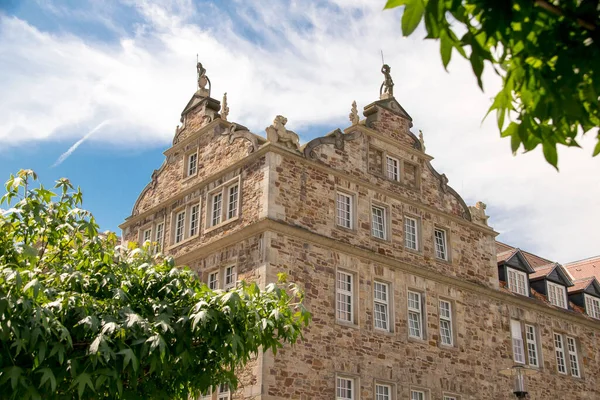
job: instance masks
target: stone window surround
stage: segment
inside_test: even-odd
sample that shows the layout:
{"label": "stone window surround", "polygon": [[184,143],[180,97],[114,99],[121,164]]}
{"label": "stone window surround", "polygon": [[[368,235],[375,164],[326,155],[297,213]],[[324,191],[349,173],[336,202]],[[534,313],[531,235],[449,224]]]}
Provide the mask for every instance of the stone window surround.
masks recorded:
{"label": "stone window surround", "polygon": [[[554,353],[554,360],[556,364],[556,370],[559,375],[569,376],[575,379],[581,379],[583,378],[581,350],[581,345],[577,337],[561,331],[553,331],[552,340],[553,340],[553,344],[552,348]],[[575,345],[575,353],[577,360],[578,376],[572,375],[571,358],[569,348],[569,338],[573,340]],[[557,352],[558,352],[556,345],[556,336],[560,337],[562,342],[562,357],[564,362],[565,372],[561,372],[558,368]]]}
{"label": "stone window surround", "polygon": [[[553,346],[556,365],[557,370],[558,374],[565,375],[569,375],[568,373],[569,369],[568,365],[566,348],[565,339],[565,335],[561,332],[553,332]],[[564,372],[560,371],[559,366],[559,362],[558,358],[560,352],[564,369],[566,370]],[[557,347],[557,339],[560,339],[561,348]]]}
{"label": "stone window surround", "polygon": [[[199,146],[196,145],[191,148],[187,149],[183,154],[182,182],[193,178],[198,175],[200,158]],[[189,170],[189,158],[194,154],[196,154],[196,166],[194,174],[188,174]]]}
{"label": "stone window surround", "polygon": [[[372,313],[373,321],[373,330],[379,333],[383,334],[394,335],[395,331],[395,310],[394,291],[394,287],[392,282],[378,277],[372,281],[373,283],[371,292],[372,298],[372,303],[373,309]],[[388,318],[388,329],[384,330],[384,329],[375,327],[375,307],[374,286],[374,282],[381,283],[387,285],[387,289],[388,291],[387,296]]]}
{"label": "stone window surround", "polygon": [[164,244],[165,226],[166,221],[164,220],[167,219],[163,216],[162,218],[158,218],[154,220],[150,221],[139,227],[138,231],[138,235],[139,243],[143,245],[143,236],[145,231],[150,230],[151,232],[150,236],[151,238],[151,242],[155,242],[157,238],[155,237],[157,232],[156,231],[158,225],[162,223],[163,225],[163,236],[160,244],[162,248]]}
{"label": "stone window surround", "polygon": [[[371,199],[370,202],[369,223],[369,234],[371,238],[377,241],[381,241],[389,244],[392,240],[391,227],[391,214],[389,206],[382,202]],[[384,219],[384,239],[373,236],[372,231],[373,218],[373,214],[372,207],[377,207],[383,209],[384,213],[383,217]]]}
{"label": "stone window surround", "polygon": [[[171,217],[169,230],[170,234],[170,245],[166,250],[170,250],[188,242],[200,236],[200,227],[202,211],[202,207],[200,199],[194,199],[174,209],[170,213]],[[176,217],[181,211],[185,211],[184,225],[183,229],[184,237],[181,241],[175,243],[176,225],[177,224]],[[191,222],[191,208],[195,205],[199,205],[198,220],[198,225],[196,234],[192,236],[189,235]]]}
{"label": "stone window surround", "polygon": [[[240,217],[241,211],[242,183],[241,176],[239,175],[223,183],[207,192],[206,197],[205,224],[205,233],[208,233],[221,227],[238,220]],[[221,215],[221,222],[215,225],[211,225],[212,219],[212,196],[220,191],[222,192]],[[229,188],[236,185],[238,186],[237,203],[237,212],[236,216],[228,219],[226,219],[229,205]]]}
{"label": "stone window surround", "polygon": [[[433,243],[433,255],[435,260],[439,262],[448,263],[452,264],[451,247],[451,231],[448,227],[435,223],[433,225],[432,237]],[[435,231],[438,230],[443,231],[445,235],[445,246],[446,258],[438,258],[436,252],[436,244]]]}
{"label": "stone window surround", "polygon": [[360,391],[361,386],[360,381],[360,376],[356,374],[343,372],[339,372],[335,371],[334,390],[334,394],[336,399],[338,399],[337,395],[338,379],[347,379],[353,381],[352,388],[352,400],[360,400]]}
{"label": "stone window surround", "polygon": [[[407,251],[422,255],[423,251],[422,228],[422,218],[416,214],[408,213],[403,213],[402,222],[402,228],[403,234],[402,241],[403,249]],[[416,220],[416,233],[417,249],[413,249],[406,246],[406,219],[408,218]]]}
{"label": "stone window surround", "polygon": [[[580,346],[577,339],[573,336],[565,335],[566,352],[567,360],[567,368],[569,372],[572,377],[580,379],[582,376],[581,366],[582,364],[579,350]],[[575,364],[577,371],[576,375],[573,372],[573,359],[574,358]],[[575,350],[570,350],[572,346]]]}
{"label": "stone window surround", "polygon": [[[341,267],[336,267],[333,278],[334,282],[334,297],[333,302],[335,323],[342,326],[360,329],[360,319],[359,301],[357,301],[357,294],[359,291],[359,286],[358,271],[353,271],[353,270]],[[338,319],[337,314],[337,308],[338,278],[338,272],[342,272],[352,276],[352,315],[353,321],[351,322]]]}
{"label": "stone window surround", "polygon": [[382,385],[390,387],[390,400],[396,400],[397,398],[397,386],[395,382],[383,379],[377,378],[373,380],[373,397],[371,398],[375,399],[376,389],[376,385]]}
{"label": "stone window surround", "polygon": [[[337,188],[333,191],[334,195],[334,224],[335,228],[349,232],[356,233],[358,225],[357,220],[358,201],[359,195],[358,193],[345,188],[335,187]],[[351,208],[350,212],[351,222],[351,227],[349,228],[338,224],[337,217],[337,198],[338,194],[349,196],[351,200]]]}
{"label": "stone window surround", "polygon": [[[406,321],[407,335],[408,341],[422,342],[426,342],[428,337],[427,320],[427,309],[426,305],[427,301],[424,290],[419,288],[411,287],[407,287],[405,299],[406,299]],[[409,292],[416,293],[420,295],[420,317],[421,337],[410,336],[409,315],[409,305],[408,300]]]}
{"label": "stone window surround", "polygon": [[[560,308],[568,309],[567,291],[565,286],[560,284],[555,283],[548,280],[546,280],[546,284],[547,288],[546,287],[548,301],[553,305]],[[557,292],[561,292],[562,294],[562,298],[564,305],[564,307],[551,301],[551,297],[550,294],[551,288],[554,288]]]}
{"label": "stone window surround", "polygon": [[443,391],[442,395],[442,399],[445,400],[461,400],[461,399],[460,395],[456,394],[457,393]]}
{"label": "stone window surround", "polygon": [[412,400],[412,391],[421,392],[424,394],[423,399],[426,400],[431,400],[431,397],[430,390],[425,388],[421,386],[418,386],[410,385],[409,394],[409,399]]}
{"label": "stone window surround", "polygon": [[[511,318],[511,325],[513,321],[519,324],[521,337],[521,341],[523,353],[523,358],[524,362],[522,364],[535,369],[541,370],[543,366],[541,339],[539,326],[537,324],[519,319]],[[527,333],[527,326],[530,326],[534,328],[534,342],[536,349],[537,365],[532,364],[530,359],[529,348],[530,341],[528,340]],[[512,324],[509,333],[511,340],[511,348],[513,352],[513,361],[514,359],[514,347],[512,343]]]}
{"label": "stone window surround", "polygon": [[441,337],[441,323],[438,323],[439,335],[440,338],[438,342],[440,347],[446,349],[453,349],[457,348],[456,318],[456,305],[455,301],[446,297],[442,296],[438,296],[437,300],[438,302],[438,319],[441,319],[440,302],[446,302],[450,304],[450,320],[451,338],[452,344],[447,344],[443,343]]}
{"label": "stone window surround", "polygon": [[[369,150],[373,149],[377,151],[381,151],[382,157],[382,166],[383,170],[379,174],[387,180],[396,184],[400,184],[418,189],[421,185],[421,175],[420,168],[419,164],[411,161],[407,161],[405,157],[401,157],[388,151],[375,146],[369,145],[367,149],[367,155]],[[389,178],[387,168],[387,159],[388,157],[392,158],[398,161],[398,168],[399,178],[400,179],[396,180]],[[410,164],[415,167],[415,186],[406,183],[405,176],[405,165],[406,163]],[[366,170],[369,170],[368,166]]]}

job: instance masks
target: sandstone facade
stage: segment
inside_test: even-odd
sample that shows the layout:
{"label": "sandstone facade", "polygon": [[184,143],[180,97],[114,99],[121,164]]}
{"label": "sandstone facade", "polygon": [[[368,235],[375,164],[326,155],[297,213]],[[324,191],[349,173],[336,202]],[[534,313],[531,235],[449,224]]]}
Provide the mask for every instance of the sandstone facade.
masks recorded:
{"label": "sandstone facade", "polygon": [[[207,283],[223,288],[231,277],[265,283],[274,281],[280,271],[303,286],[313,319],[303,342],[274,354],[262,354],[240,374],[241,385],[231,399],[334,399],[339,398],[389,400],[512,399],[510,380],[498,372],[515,364],[514,343],[511,327],[516,322],[523,327],[523,342],[530,343],[525,326],[533,326],[538,374],[528,378],[531,399],[600,399],[599,322],[573,309],[560,309],[535,296],[514,294],[501,279],[495,231],[474,217],[460,196],[448,184],[447,178],[433,169],[419,139],[411,133],[412,119],[392,96],[365,106],[366,120],[308,143],[300,149],[271,142],[219,117],[219,102],[197,92],[186,107],[172,147],[165,152],[166,160],[137,200],[131,215],[121,227],[125,241],[157,240],[178,263],[192,266]],[[566,374],[557,368],[555,335],[563,337]],[[381,287],[385,287],[386,327],[381,329]],[[573,373],[568,343],[575,346],[578,374]],[[442,338],[441,328],[449,319],[452,331]],[[414,318],[420,319],[419,335],[415,335]],[[524,364],[531,364],[532,354],[524,355]],[[339,390],[340,383],[351,385],[351,390]]]}

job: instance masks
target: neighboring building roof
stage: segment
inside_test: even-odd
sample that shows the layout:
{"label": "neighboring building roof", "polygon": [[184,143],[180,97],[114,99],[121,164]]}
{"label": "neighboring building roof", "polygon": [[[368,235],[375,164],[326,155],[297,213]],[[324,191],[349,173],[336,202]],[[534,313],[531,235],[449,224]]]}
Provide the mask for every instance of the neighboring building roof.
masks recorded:
{"label": "neighboring building roof", "polygon": [[570,275],[575,279],[581,279],[589,277],[596,277],[596,279],[600,280],[600,255],[577,261],[565,264],[564,266],[567,270]]}

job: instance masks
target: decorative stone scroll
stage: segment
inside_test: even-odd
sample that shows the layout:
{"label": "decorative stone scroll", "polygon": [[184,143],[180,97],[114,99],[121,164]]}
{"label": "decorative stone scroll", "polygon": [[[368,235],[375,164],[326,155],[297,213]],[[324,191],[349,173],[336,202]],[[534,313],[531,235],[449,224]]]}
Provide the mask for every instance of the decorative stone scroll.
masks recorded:
{"label": "decorative stone scroll", "polygon": [[228,129],[227,129],[220,134],[229,136],[228,144],[232,144],[235,139],[241,138],[247,140],[251,143],[250,153],[251,153],[257,150],[259,146],[257,137],[246,128],[240,125],[233,123],[232,122]]}
{"label": "decorative stone scroll", "polygon": [[274,120],[272,125],[265,129],[267,136],[267,140],[273,143],[279,143],[283,145],[289,149],[294,150],[300,151],[299,139],[298,135],[294,132],[285,128],[285,124],[287,123],[287,118],[280,115],[277,115]]}
{"label": "decorative stone scroll", "polygon": [[487,207],[485,203],[479,201],[473,206],[469,206],[469,210],[471,214],[472,222],[479,224],[479,225],[488,226],[488,220],[489,216],[486,215],[485,211]]}
{"label": "decorative stone scroll", "polygon": [[315,159],[317,157],[314,149],[319,146],[327,144],[333,144],[336,149],[340,150],[344,150],[345,141],[355,140],[357,136],[357,131],[345,134],[339,128],[335,130],[322,137],[316,138],[307,143],[304,149],[304,154],[306,158]]}

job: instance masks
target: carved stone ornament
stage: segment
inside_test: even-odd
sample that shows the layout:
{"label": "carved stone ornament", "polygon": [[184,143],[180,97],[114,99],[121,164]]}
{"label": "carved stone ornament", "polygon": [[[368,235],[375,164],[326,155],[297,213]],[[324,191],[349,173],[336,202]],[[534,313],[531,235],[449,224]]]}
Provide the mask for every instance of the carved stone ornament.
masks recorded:
{"label": "carved stone ornament", "polygon": [[245,139],[251,143],[250,152],[251,153],[257,150],[259,146],[257,137],[253,134],[245,127],[241,127],[233,122],[229,128],[221,133],[223,135],[229,136],[228,144],[232,144],[236,139],[240,138]]}
{"label": "carved stone ornament", "polygon": [[440,185],[441,189],[445,194],[448,190],[448,179],[446,175],[445,174],[441,174],[440,179]]}
{"label": "carved stone ornament", "polygon": [[316,138],[307,143],[307,144],[304,148],[304,154],[306,158],[315,159],[317,158],[316,154],[313,150],[317,147],[326,144],[333,144],[337,150],[344,150],[345,145],[345,141],[350,141],[356,139],[357,135],[357,132],[352,132],[347,134],[343,133],[339,128],[335,130],[322,137]]}
{"label": "carved stone ornament", "polygon": [[419,140],[421,145],[421,149],[424,153],[426,149],[425,147],[425,144],[422,130],[419,130]]}
{"label": "carved stone ornament", "polygon": [[487,216],[485,212],[487,205],[480,201],[473,206],[469,206],[470,214],[471,212],[472,222],[485,226],[488,226],[488,220],[489,216]]}
{"label": "carved stone ornament", "polygon": [[384,75],[384,81],[380,88],[380,99],[385,99],[389,98],[394,97],[393,92],[393,88],[394,84],[390,73],[391,69],[389,65],[385,64],[382,67],[381,71]]}
{"label": "carved stone ornament", "polygon": [[221,119],[227,121],[227,119],[229,112],[229,108],[227,102],[227,93],[225,92],[223,96],[222,105],[221,115]]}
{"label": "carved stone ornament", "polygon": [[349,118],[353,126],[359,123],[360,119],[358,113],[356,101],[353,101],[352,105],[351,112],[349,115]]}
{"label": "carved stone ornament", "polygon": [[158,170],[155,169],[152,174],[151,177],[151,188],[154,189],[156,188],[158,181],[157,183],[158,174]]}
{"label": "carved stone ornament", "polygon": [[[207,97],[210,97],[210,93],[211,85],[210,81],[207,75],[206,74],[206,70],[199,61],[198,63],[197,61],[197,73],[198,91],[207,95]],[[208,85],[208,90],[206,87],[207,83]]]}
{"label": "carved stone ornament", "polygon": [[273,124],[265,129],[267,136],[267,140],[273,143],[278,143],[283,145],[289,149],[294,150],[300,151],[299,139],[298,135],[294,132],[285,128],[285,124],[287,123],[287,118],[279,115],[274,118]]}

